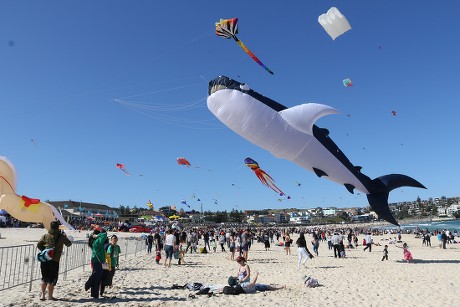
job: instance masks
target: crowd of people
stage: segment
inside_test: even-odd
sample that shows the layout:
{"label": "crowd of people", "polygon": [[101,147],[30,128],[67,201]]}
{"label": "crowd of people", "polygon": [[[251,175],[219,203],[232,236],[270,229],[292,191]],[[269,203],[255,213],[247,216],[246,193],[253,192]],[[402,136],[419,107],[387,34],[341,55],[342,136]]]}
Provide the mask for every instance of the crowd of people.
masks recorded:
{"label": "crowd of people", "polygon": [[[240,226],[226,227],[222,225],[218,226],[185,227],[174,224],[164,224],[159,227],[153,228],[149,234],[144,235],[147,255],[154,254],[156,263],[170,268],[176,260],[178,265],[186,264],[185,258],[187,254],[196,253],[208,254],[217,253],[228,253],[228,258],[238,264],[235,275],[230,278],[226,290],[222,287],[214,291],[228,294],[247,293],[282,289],[282,286],[261,284],[256,283],[259,272],[252,274],[248,262],[251,258],[250,250],[253,244],[259,243],[264,245],[265,250],[269,250],[273,245],[282,246],[286,255],[291,255],[291,247],[297,247],[297,269],[308,265],[308,260],[319,256],[320,245],[324,243],[332,258],[345,258],[347,249],[357,249],[361,244],[364,251],[372,252],[372,246],[382,246],[379,242],[374,241],[374,236],[380,235],[387,238],[381,238],[385,243],[382,253],[382,261],[389,259],[388,244],[393,244],[403,250],[403,260],[409,262],[414,260],[407,244],[402,241],[402,236],[410,233],[423,239],[422,245],[431,246],[431,236],[438,236],[441,248],[445,248],[446,244],[455,243],[457,232],[442,230],[432,232],[418,229],[403,232],[399,230],[366,228],[367,227],[341,228],[315,227],[250,227]],[[119,256],[121,252],[117,235],[108,236],[107,231],[109,227],[95,226],[88,240],[88,244],[92,251],[91,258],[92,273],[85,285],[85,290],[91,290],[90,294],[93,299],[97,300],[104,295],[106,287],[112,286],[114,276],[119,264]],[[44,300],[47,292],[49,300],[54,300],[53,291],[57,281],[59,266],[59,261],[64,244],[69,247],[71,243],[67,238],[64,233],[59,231],[58,223],[53,222],[50,231],[43,237],[36,246],[41,250],[51,246],[55,248],[55,253],[52,261],[41,263],[42,275],[42,283],[40,295],[40,299]],[[294,243],[292,236],[297,237]],[[362,235],[362,242],[358,239]],[[402,242],[402,246],[396,245]]]}

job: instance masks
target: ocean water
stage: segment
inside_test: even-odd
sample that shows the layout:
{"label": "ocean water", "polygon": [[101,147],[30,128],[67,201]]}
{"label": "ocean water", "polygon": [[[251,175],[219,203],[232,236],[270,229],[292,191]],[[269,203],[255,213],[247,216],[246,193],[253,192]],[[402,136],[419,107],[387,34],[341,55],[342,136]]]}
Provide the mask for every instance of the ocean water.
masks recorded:
{"label": "ocean water", "polygon": [[[417,227],[423,230],[428,229],[429,231],[433,231],[437,229],[442,230],[446,229],[452,232],[454,232],[456,229],[459,234],[460,232],[460,219],[456,219],[458,220],[438,221],[424,221],[415,223],[405,224],[401,220],[401,229],[404,230],[411,230],[417,228]],[[397,229],[400,227],[394,226],[386,226],[382,228],[389,229]],[[383,227],[379,227],[377,228],[381,228]]]}
{"label": "ocean water", "polygon": [[402,228],[409,229],[418,227],[421,229],[427,229],[431,231],[438,229],[438,230],[442,230],[446,229],[452,232],[456,230],[460,233],[460,220],[456,219],[458,220],[441,221],[431,222],[430,221],[418,223],[410,224],[404,224],[400,227]]}

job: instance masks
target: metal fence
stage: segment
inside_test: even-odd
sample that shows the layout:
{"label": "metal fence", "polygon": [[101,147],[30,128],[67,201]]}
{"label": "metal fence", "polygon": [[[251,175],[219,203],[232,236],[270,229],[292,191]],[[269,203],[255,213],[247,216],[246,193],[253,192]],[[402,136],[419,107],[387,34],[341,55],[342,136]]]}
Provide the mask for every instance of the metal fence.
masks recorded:
{"label": "metal fence", "polygon": [[[32,282],[41,279],[40,264],[36,259],[36,255],[38,251],[35,244],[22,245],[6,247],[0,247],[0,291],[22,285],[29,284],[29,291],[32,291]],[[85,240],[81,241],[74,241],[70,247],[64,247],[60,263],[59,273],[62,278],[66,280],[68,272],[81,267],[84,272],[86,267],[89,267],[91,255],[91,250]],[[128,255],[137,255],[138,252],[145,250],[145,241],[141,238],[128,238],[124,239],[120,238],[118,244],[122,250],[121,257],[127,259]]]}

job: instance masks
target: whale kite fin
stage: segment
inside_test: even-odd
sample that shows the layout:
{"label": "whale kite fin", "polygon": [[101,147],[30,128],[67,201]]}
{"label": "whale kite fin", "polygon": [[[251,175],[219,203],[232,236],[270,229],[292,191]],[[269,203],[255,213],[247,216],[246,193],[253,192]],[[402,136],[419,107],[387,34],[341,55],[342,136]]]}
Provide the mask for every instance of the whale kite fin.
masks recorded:
{"label": "whale kite fin", "polygon": [[345,188],[352,194],[354,194],[354,192],[355,186],[354,186],[351,184],[344,184]]}
{"label": "whale kite fin", "polygon": [[385,220],[399,227],[398,223],[392,214],[389,208],[388,200],[389,192],[397,188],[405,186],[422,188],[426,189],[427,188],[416,180],[408,176],[399,174],[391,174],[389,175],[385,175],[377,178],[372,181],[374,185],[378,190],[367,195],[368,201],[370,205],[380,218]]}
{"label": "whale kite fin", "polygon": [[313,136],[313,126],[318,119],[326,115],[335,114],[340,113],[335,109],[326,105],[314,103],[309,103],[305,104],[299,105],[280,111],[279,113],[284,120],[290,125],[296,129],[300,131],[308,134]]}
{"label": "whale kite fin", "polygon": [[326,176],[327,178],[328,174],[323,171],[319,169],[313,167],[313,170],[318,177]]}

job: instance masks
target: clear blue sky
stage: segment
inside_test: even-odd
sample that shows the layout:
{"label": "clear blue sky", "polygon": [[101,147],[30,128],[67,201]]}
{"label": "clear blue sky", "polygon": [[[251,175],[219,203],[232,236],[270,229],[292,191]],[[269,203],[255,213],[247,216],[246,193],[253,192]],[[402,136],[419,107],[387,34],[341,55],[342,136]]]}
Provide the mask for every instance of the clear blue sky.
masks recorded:
{"label": "clear blue sky", "polygon": [[[401,188],[390,193],[390,202],[459,195],[459,109],[460,33],[460,1],[232,1],[228,3],[205,1],[2,1],[0,5],[0,154],[10,159],[17,169],[17,193],[45,200],[71,200],[106,204],[115,207],[123,205],[143,207],[149,199],[156,206],[175,205],[180,208],[183,199],[195,209],[200,209],[200,198],[204,210],[329,207],[367,206],[366,195],[351,195],[344,187],[313,174],[285,160],[280,160],[231,131],[218,121],[206,107],[207,81],[219,75],[226,75],[248,84],[255,90],[289,107],[308,102],[324,103],[337,109],[342,113],[321,118],[316,125],[329,129],[331,137],[353,163],[362,166],[362,172],[372,178],[391,173],[407,174],[423,183],[429,189]],[[220,19],[239,17],[239,38],[275,73],[271,76],[259,66],[233,41],[220,38],[214,34],[214,23]],[[318,23],[317,17],[334,5],[349,19],[352,29],[333,41]],[[262,185],[242,161],[250,156],[275,179],[276,183],[291,199],[278,201],[278,195]],[[191,169],[176,164],[176,157],[185,157],[192,163]],[[127,176],[114,166],[123,162],[132,176]],[[343,78],[350,78],[355,85],[346,89],[342,84]]]}

